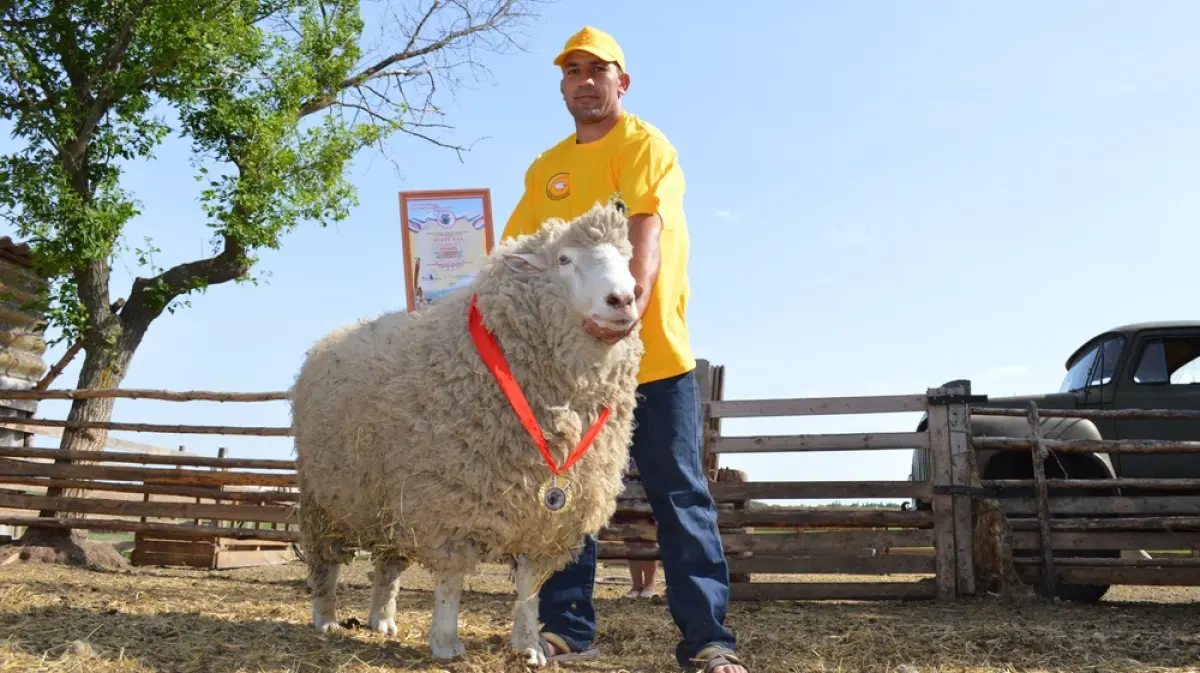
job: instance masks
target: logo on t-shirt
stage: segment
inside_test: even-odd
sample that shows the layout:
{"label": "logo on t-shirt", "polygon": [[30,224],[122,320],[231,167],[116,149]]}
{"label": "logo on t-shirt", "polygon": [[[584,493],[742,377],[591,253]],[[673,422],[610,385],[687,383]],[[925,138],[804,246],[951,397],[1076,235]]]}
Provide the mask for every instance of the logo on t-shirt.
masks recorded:
{"label": "logo on t-shirt", "polygon": [[570,173],[562,172],[552,176],[547,183],[546,188],[547,197],[553,200],[560,200],[566,197],[570,194]]}

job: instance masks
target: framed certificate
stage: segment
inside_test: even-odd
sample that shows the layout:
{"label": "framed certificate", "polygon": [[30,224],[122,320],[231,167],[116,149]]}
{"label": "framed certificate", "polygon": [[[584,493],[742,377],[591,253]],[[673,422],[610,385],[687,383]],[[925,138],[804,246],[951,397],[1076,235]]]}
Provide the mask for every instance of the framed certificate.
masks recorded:
{"label": "framed certificate", "polygon": [[485,257],[492,251],[494,234],[489,189],[473,189],[422,191],[403,191],[399,193],[407,303],[409,312],[418,311],[451,292],[471,283],[480,270]]}

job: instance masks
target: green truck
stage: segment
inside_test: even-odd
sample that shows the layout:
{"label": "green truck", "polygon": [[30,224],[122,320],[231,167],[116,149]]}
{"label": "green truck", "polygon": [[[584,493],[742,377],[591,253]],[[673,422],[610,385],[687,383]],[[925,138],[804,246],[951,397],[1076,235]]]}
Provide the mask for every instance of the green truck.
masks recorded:
{"label": "green truck", "polygon": [[[1093,336],[1070,355],[1065,364],[1066,373],[1058,392],[1026,396],[992,397],[975,407],[1025,408],[1031,399],[1041,409],[1149,409],[1200,410],[1200,321],[1167,321],[1122,325]],[[1175,478],[1200,479],[1200,453],[1141,454],[1095,453],[1052,454],[1045,466],[1047,479]],[[1043,436],[1052,439],[1123,439],[1200,440],[1200,420],[1160,419],[1121,419],[1043,418]],[[975,450],[980,479],[1029,479],[1033,476],[1029,451]],[[972,437],[1027,437],[1029,429],[1025,417],[971,415]],[[1100,600],[1109,586],[1058,583],[1058,596],[1064,600],[1088,602]],[[916,449],[913,454],[911,479],[925,481],[930,471],[927,450]],[[1114,489],[1051,489],[1050,495],[1110,495],[1118,492]],[[1121,488],[1120,495],[1164,495],[1163,489]],[[1095,551],[1087,555],[1116,557],[1119,551]],[[1198,495],[1197,491],[1170,489],[1172,495]],[[929,509],[932,503],[920,500],[913,503],[917,509]],[[1031,493],[1032,489],[1011,489],[1012,495]],[[921,420],[918,430],[925,430],[926,420]]]}

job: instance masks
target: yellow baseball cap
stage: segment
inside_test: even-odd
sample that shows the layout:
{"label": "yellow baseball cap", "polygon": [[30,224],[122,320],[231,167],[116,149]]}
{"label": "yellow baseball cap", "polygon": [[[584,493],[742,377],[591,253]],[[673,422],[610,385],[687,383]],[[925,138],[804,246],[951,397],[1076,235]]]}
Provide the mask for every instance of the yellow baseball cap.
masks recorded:
{"label": "yellow baseball cap", "polygon": [[606,61],[616,63],[622,70],[626,70],[623,51],[614,38],[608,33],[589,26],[585,27],[570,37],[567,41],[562,51],[554,60],[555,66],[561,66],[568,53],[576,50],[588,52]]}

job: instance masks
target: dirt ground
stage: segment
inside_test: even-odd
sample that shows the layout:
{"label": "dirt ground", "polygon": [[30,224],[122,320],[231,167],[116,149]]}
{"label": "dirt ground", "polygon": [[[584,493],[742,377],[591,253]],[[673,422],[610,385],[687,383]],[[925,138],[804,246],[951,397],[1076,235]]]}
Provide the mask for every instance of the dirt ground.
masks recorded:
{"label": "dirt ground", "polygon": [[[311,631],[302,564],[284,566],[216,572],[152,568],[93,571],[21,563],[0,568],[0,672],[175,673],[442,671],[466,673],[526,670],[506,652],[512,593],[505,568],[489,567],[468,581],[460,625],[467,659],[443,666],[429,658],[426,637],[430,620],[431,582],[424,570],[412,569],[405,574],[398,607],[399,636],[388,639],[360,629],[328,638]],[[1101,605],[1006,605],[987,600],[948,605],[933,603],[733,603],[728,619],[754,672],[969,672],[1200,671],[1200,589],[1117,587]],[[678,671],[671,654],[677,635],[664,599],[625,599],[629,574],[621,566],[604,569],[597,588],[600,661],[559,666],[557,670],[646,672]],[[369,592],[366,562],[357,562],[343,576],[340,618],[365,621]]]}

